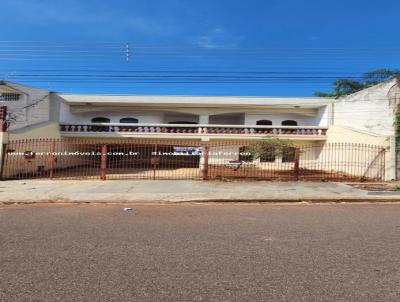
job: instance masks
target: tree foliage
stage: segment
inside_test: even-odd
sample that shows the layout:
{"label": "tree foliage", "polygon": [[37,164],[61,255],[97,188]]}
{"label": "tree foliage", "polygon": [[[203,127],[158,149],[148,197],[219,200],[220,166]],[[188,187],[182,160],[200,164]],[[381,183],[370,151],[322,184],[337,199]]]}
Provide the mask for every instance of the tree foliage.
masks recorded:
{"label": "tree foliage", "polygon": [[380,83],[391,78],[400,77],[400,70],[396,69],[377,69],[365,73],[359,80],[349,79],[344,78],[342,79],[337,79],[333,84],[333,92],[316,92],[315,95],[321,97],[339,97],[351,94],[372,86]]}
{"label": "tree foliage", "polygon": [[400,146],[400,112],[397,112],[395,115],[395,119],[394,123],[395,129],[396,143],[397,147],[400,147],[399,144]]}
{"label": "tree foliage", "polygon": [[266,137],[261,140],[253,142],[245,148],[244,152],[251,154],[254,160],[263,157],[268,157],[272,155],[280,155],[284,152],[289,148],[293,147],[293,142],[289,140],[276,138],[277,137]]}

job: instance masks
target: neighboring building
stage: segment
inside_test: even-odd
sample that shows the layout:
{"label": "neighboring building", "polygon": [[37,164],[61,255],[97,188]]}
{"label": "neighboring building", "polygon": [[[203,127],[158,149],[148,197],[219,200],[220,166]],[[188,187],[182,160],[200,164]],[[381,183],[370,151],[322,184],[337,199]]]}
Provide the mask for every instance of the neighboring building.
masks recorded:
{"label": "neighboring building", "polygon": [[[10,122],[7,140],[38,138],[61,138],[70,139],[83,138],[106,142],[110,140],[147,139],[215,142],[220,141],[231,141],[234,150],[239,150],[245,142],[271,136],[293,140],[295,145],[316,144],[322,147],[328,143],[360,143],[392,148],[386,157],[386,179],[395,179],[394,136],[394,115],[400,102],[399,82],[394,79],[369,88],[349,96],[337,99],[320,98],[252,97],[173,96],[65,94],[8,82],[0,82],[0,105],[7,106]],[[227,158],[227,160],[237,160],[240,158]]]}

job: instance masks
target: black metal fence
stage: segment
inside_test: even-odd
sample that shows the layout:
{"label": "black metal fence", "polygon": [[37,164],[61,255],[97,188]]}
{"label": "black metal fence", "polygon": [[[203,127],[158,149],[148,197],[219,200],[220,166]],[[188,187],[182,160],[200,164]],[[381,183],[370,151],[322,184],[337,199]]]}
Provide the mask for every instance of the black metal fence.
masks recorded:
{"label": "black metal fence", "polygon": [[255,141],[243,141],[215,142],[130,139],[107,141],[89,139],[85,140],[67,139],[36,139],[12,141],[5,146],[5,156],[2,166],[2,179],[18,179],[39,178],[62,179],[200,179],[208,180],[229,178],[242,179],[338,181],[383,181],[385,176],[385,149],[379,146],[349,143],[322,143],[289,147],[280,152],[276,152],[272,148],[257,158],[245,149]]}

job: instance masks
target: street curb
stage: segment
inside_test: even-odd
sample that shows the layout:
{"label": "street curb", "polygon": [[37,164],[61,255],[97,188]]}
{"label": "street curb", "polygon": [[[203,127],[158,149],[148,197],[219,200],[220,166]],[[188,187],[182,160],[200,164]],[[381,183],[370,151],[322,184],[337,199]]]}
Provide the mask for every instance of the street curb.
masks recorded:
{"label": "street curb", "polygon": [[368,195],[373,196],[399,196],[400,198],[400,191],[370,191],[366,194]]}
{"label": "street curb", "polygon": [[70,205],[97,204],[98,205],[104,204],[141,204],[145,205],[160,204],[189,204],[210,203],[233,204],[260,204],[303,203],[319,204],[330,203],[328,204],[337,203],[358,203],[356,204],[365,203],[400,203],[400,196],[393,198],[389,198],[386,196],[381,198],[377,197],[372,198],[367,196],[362,198],[318,198],[313,199],[307,198],[277,199],[201,199],[193,199],[171,200],[106,200],[108,201],[100,200],[81,200],[59,199],[54,200],[50,199],[42,200],[18,200],[0,201],[0,205],[6,206],[11,205],[59,204]]}

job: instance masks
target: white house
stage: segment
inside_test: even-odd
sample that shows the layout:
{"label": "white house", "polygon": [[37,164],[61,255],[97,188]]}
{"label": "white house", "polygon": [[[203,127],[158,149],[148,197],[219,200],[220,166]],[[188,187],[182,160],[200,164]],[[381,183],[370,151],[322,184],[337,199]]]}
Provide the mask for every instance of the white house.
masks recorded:
{"label": "white house", "polygon": [[[9,126],[8,131],[0,135],[4,143],[17,140],[41,138],[66,139],[89,139],[98,142],[140,140],[211,142],[229,142],[235,151],[247,142],[261,139],[268,136],[289,139],[297,146],[314,144],[322,147],[330,143],[352,143],[369,144],[387,149],[385,157],[385,180],[395,179],[395,135],[394,118],[400,99],[399,80],[393,79],[351,95],[338,99],[298,97],[294,98],[280,97],[241,97],[179,96],[120,95],[68,94],[48,91],[10,82],[0,82],[0,106],[7,107]],[[327,157],[320,151],[319,158]],[[344,150],[340,157],[348,156]],[[239,160],[234,156],[228,158],[230,160]]]}

